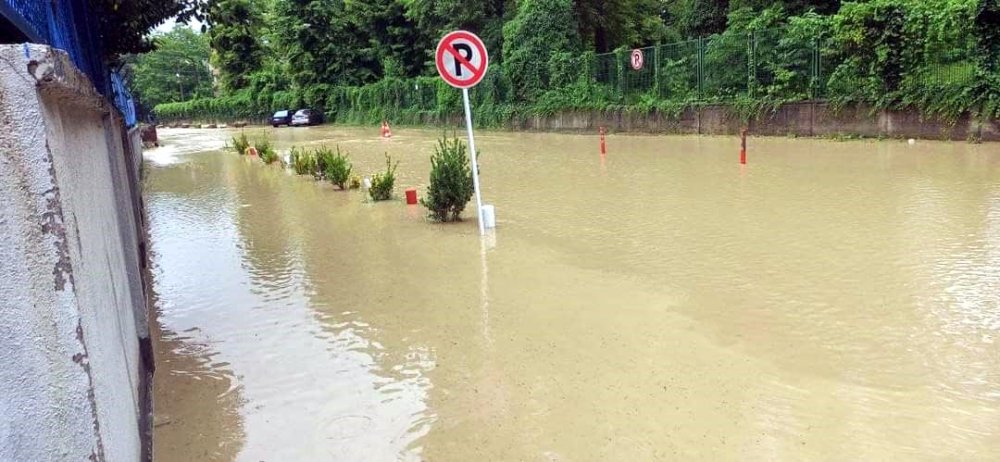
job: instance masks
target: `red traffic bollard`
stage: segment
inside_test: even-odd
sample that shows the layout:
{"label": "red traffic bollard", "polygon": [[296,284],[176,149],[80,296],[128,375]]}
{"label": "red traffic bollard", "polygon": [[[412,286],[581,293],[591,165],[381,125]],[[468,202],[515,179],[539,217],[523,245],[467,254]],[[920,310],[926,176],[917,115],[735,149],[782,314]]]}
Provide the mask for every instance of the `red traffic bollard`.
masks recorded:
{"label": "red traffic bollard", "polygon": [[740,159],[740,163],[744,165],[747,163],[746,142],[747,133],[747,129],[741,129],[741,144]]}
{"label": "red traffic bollard", "polygon": [[417,195],[417,191],[414,187],[405,191],[407,204],[410,205],[414,205],[418,203]]}
{"label": "red traffic bollard", "polygon": [[606,130],[603,126],[599,128],[600,138],[600,145],[601,153],[602,155],[606,154]]}

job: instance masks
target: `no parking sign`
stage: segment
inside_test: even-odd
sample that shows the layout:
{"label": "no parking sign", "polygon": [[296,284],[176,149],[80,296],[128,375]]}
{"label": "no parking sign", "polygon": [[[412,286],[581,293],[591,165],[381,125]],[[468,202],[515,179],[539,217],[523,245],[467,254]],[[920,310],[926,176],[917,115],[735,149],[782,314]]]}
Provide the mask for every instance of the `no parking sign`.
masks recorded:
{"label": "no parking sign", "polygon": [[[478,161],[478,152],[475,146],[468,89],[481,82],[487,71],[489,59],[486,48],[482,40],[471,32],[459,30],[447,34],[439,41],[435,55],[436,66],[440,75],[449,85],[462,90],[467,130],[469,139],[470,155],[480,235],[485,235],[484,210],[480,189]],[[493,210],[491,205],[488,210]]]}
{"label": "no parking sign", "polygon": [[459,30],[449,33],[440,40],[435,53],[437,70],[443,79],[451,86],[462,89],[468,89],[479,83],[485,75],[488,67],[488,55],[483,41],[473,33]]}
{"label": "no parking sign", "polygon": [[642,51],[643,50],[635,49],[631,51],[630,60],[631,65],[634,70],[638,71],[642,69],[644,65],[644,55]]}

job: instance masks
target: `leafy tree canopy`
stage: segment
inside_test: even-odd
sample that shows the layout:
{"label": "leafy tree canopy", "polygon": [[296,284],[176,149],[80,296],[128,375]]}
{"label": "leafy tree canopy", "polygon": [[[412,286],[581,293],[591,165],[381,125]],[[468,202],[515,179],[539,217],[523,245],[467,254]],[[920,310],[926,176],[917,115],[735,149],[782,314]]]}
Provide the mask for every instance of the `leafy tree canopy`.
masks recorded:
{"label": "leafy tree canopy", "polygon": [[208,66],[210,54],[209,42],[206,35],[196,32],[184,25],[178,25],[171,32],[151,38],[156,47],[154,51],[135,57],[131,67],[132,77],[132,85],[135,95],[143,105],[150,108],[162,103],[183,101],[187,99],[213,96],[212,77]]}

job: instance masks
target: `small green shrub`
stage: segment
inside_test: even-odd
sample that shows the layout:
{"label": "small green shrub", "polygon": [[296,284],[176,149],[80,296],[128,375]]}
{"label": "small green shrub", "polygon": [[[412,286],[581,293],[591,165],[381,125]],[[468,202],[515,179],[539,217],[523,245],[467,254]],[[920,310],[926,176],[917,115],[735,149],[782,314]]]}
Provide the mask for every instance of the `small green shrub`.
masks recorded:
{"label": "small green shrub", "polygon": [[393,191],[395,179],[395,172],[398,166],[398,161],[393,165],[390,155],[386,154],[386,159],[387,171],[374,174],[371,181],[372,184],[369,193],[373,201],[382,201],[391,199]]}
{"label": "small green shrub", "polygon": [[460,216],[466,205],[471,199],[474,192],[472,173],[465,143],[456,138],[450,141],[446,137],[439,140],[431,159],[430,185],[425,199],[421,199],[421,204],[429,209],[433,218],[441,222],[460,221]]}
{"label": "small green shrub", "polygon": [[301,175],[313,174],[315,170],[315,155],[303,149],[292,147],[290,154],[290,163],[296,174]]}
{"label": "small green shrub", "polygon": [[347,188],[353,168],[346,155],[341,152],[338,146],[335,154],[328,158],[328,161],[325,166],[325,177],[342,190]]}
{"label": "small green shrub", "polygon": [[325,178],[329,167],[333,163],[333,159],[336,157],[333,151],[325,147],[314,150],[315,165],[314,176],[318,179]]}
{"label": "small green shrub", "polygon": [[361,187],[362,181],[361,177],[355,174],[350,176],[349,188],[352,189],[358,189]]}
{"label": "small green shrub", "polygon": [[276,151],[268,138],[265,136],[258,140],[255,146],[262,161],[266,164],[271,164],[278,160],[278,155]]}
{"label": "small green shrub", "polygon": [[249,140],[244,131],[237,137],[233,137],[232,140],[233,146],[239,155],[245,155],[248,148],[250,144]]}

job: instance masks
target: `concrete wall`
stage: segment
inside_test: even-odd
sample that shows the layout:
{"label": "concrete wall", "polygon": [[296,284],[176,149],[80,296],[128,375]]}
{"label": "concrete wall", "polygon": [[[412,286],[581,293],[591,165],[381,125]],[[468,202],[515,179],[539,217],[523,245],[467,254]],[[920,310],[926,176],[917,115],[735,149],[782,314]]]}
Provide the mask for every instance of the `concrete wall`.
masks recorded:
{"label": "concrete wall", "polygon": [[862,104],[836,108],[825,102],[811,101],[785,104],[745,123],[729,106],[719,104],[686,110],[676,116],[653,112],[641,114],[624,110],[606,111],[567,111],[547,116],[535,116],[510,123],[512,129],[555,131],[596,131],[601,125],[612,131],[650,133],[724,135],[736,135],[746,125],[754,135],[788,136],[850,136],[960,140],[1000,141],[1000,121],[979,122],[966,114],[955,121],[924,117],[917,112],[908,110],[874,110]]}
{"label": "concrete wall", "polygon": [[138,184],[138,132],[125,132],[119,115],[62,53],[43,46],[0,45],[0,192],[0,336],[0,461],[74,461],[89,460],[132,461],[146,458],[151,362],[143,276],[144,242]]}
{"label": "concrete wall", "polygon": [[[742,128],[749,127],[751,134],[767,136],[813,136],[824,137],[847,136],[953,140],[1000,141],[1000,120],[978,121],[968,115],[949,121],[932,117],[926,118],[915,110],[876,110],[864,105],[852,105],[840,108],[823,101],[806,101],[784,104],[749,121],[743,121],[730,105],[719,104],[687,109],[676,115],[656,112],[640,113],[624,109],[606,111],[568,110],[545,116],[516,117],[507,123],[507,128],[513,130],[596,132],[602,125],[611,131],[658,134],[738,135]],[[445,116],[423,115],[411,121],[424,125],[442,125],[465,128],[462,114]],[[166,124],[172,126],[192,126],[196,128],[207,121],[196,120]],[[268,125],[268,120],[253,120],[251,124]]]}

